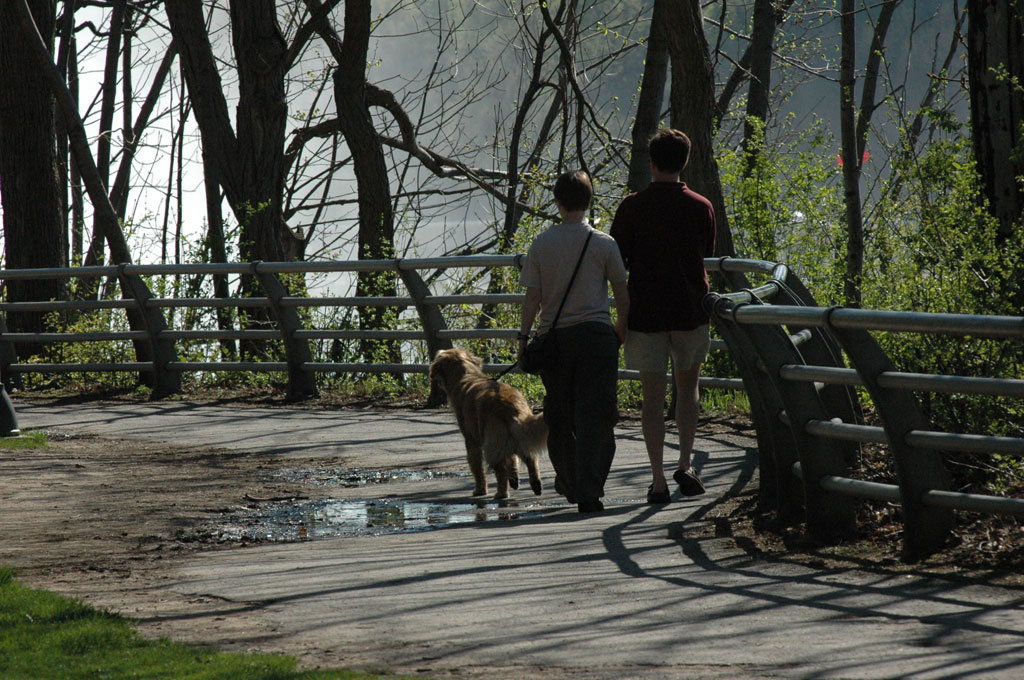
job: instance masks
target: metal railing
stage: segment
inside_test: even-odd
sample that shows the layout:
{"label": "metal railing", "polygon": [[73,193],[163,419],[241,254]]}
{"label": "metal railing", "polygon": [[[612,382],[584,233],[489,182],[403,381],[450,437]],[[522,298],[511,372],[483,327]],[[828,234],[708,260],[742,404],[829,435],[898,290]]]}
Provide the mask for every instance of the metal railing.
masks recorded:
{"label": "metal railing", "polygon": [[[53,374],[76,372],[140,372],[156,399],[181,391],[182,372],[286,372],[289,398],[302,399],[317,394],[316,373],[427,373],[430,357],[456,340],[473,339],[507,340],[512,347],[519,328],[452,328],[442,312],[446,306],[521,304],[524,294],[435,294],[420,275],[420,271],[461,268],[486,269],[521,266],[522,254],[381,260],[165,265],[127,265],[47,269],[0,269],[0,280],[75,279],[116,279],[123,299],[0,302],[0,372],[5,382],[24,373]],[[406,295],[363,297],[302,297],[289,295],[283,275],[355,272],[394,272],[403,282]],[[23,312],[56,312],[85,313],[122,308],[127,313],[130,330],[51,333],[11,333],[3,321],[9,314]],[[419,327],[406,330],[368,330],[306,327],[299,309],[361,307],[369,306],[417,310]],[[419,341],[425,345],[424,361],[411,363],[314,361],[311,340],[374,340]],[[202,298],[167,298],[155,296],[146,282],[147,278],[186,275],[220,275],[251,276],[258,280],[265,294],[259,297]],[[19,362],[13,346],[23,343],[78,343],[128,340],[134,344],[136,361],[76,362]],[[175,329],[169,326],[164,311],[189,308],[263,310],[275,321],[275,328]],[[283,347],[284,361],[180,360],[179,342],[279,340]],[[706,388],[743,389],[739,378],[702,378],[701,385]],[[761,265],[734,259],[724,272],[758,271]],[[488,363],[484,367],[487,372],[503,372],[510,364]],[[636,379],[636,372],[622,370],[619,378]],[[726,349],[720,339],[712,344],[716,351]]]}
{"label": "metal railing", "polygon": [[[710,293],[703,302],[737,362],[751,403],[751,415],[758,437],[761,502],[783,516],[804,517],[810,536],[828,542],[852,535],[855,521],[853,497],[900,503],[904,524],[903,558],[911,562],[937,551],[948,538],[954,522],[953,510],[1024,516],[1024,499],[952,491],[943,454],[954,452],[1024,456],[1024,438],[936,431],[922,413],[916,393],[946,393],[1024,398],[1024,379],[908,373],[899,371],[871,333],[878,332],[937,334],[1024,341],[1024,318],[818,307],[800,281],[783,265],[775,265],[769,281],[757,289],[726,294]],[[860,442],[888,445],[896,473],[895,484],[884,484],[852,478],[850,470]],[[881,426],[863,425],[855,388],[862,388],[870,397]]]}
{"label": "metal railing", "polygon": [[[958,451],[1024,456],[1024,439],[976,433],[936,432],[923,416],[915,392],[1024,396],[1024,380],[899,372],[871,334],[875,331],[968,335],[1024,341],[1023,318],[877,311],[819,307],[803,284],[785,265],[757,260],[709,258],[705,267],[735,293],[710,293],[704,303],[721,338],[713,347],[728,350],[739,368],[740,378],[701,378],[701,387],[746,390],[759,449],[761,503],[785,517],[803,518],[812,537],[829,542],[854,533],[854,497],[901,503],[905,525],[904,557],[917,559],[937,550],[951,531],[954,509],[1024,516],[1024,500],[951,491],[942,452]],[[116,371],[138,372],[149,377],[153,399],[179,391],[184,371],[271,371],[287,373],[289,397],[300,399],[317,393],[316,373],[426,373],[430,357],[456,340],[480,338],[514,341],[518,328],[450,328],[443,311],[447,306],[521,304],[522,294],[434,294],[418,272],[457,268],[520,267],[522,255],[481,256],[338,262],[246,263],[203,265],[129,265],[64,269],[0,270],[0,280],[111,277],[119,282],[123,300],[0,302],[0,313],[125,309],[131,330],[66,333],[9,333],[0,314],[0,369],[5,381],[17,374]],[[395,271],[407,294],[390,297],[301,297],[288,295],[282,275],[364,271]],[[354,363],[314,361],[309,342],[316,340],[385,339],[425,343],[422,363]],[[153,296],[144,278],[176,275],[251,275],[259,281],[266,296],[239,298],[164,298]],[[366,330],[305,327],[301,308],[387,306],[417,311],[419,327],[405,330]],[[137,361],[82,363],[20,363],[15,357],[15,343],[80,343],[112,340],[132,341]],[[177,347],[181,341],[261,340],[280,339],[285,361],[181,361]],[[168,326],[165,309],[202,308],[264,309],[276,323],[276,328],[175,329]],[[892,453],[897,480],[892,485],[855,479],[850,471],[861,443],[887,444]],[[867,391],[882,426],[864,425],[855,387]],[[499,372],[509,364],[488,363],[484,370]],[[767,280],[751,289],[747,274]],[[637,378],[635,372],[619,371],[622,379]]]}

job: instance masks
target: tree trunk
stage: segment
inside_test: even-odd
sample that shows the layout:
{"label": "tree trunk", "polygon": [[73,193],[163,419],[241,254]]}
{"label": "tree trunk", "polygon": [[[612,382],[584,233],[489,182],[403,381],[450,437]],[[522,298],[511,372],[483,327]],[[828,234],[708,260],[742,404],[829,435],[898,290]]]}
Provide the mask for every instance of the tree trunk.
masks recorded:
{"label": "tree trunk", "polygon": [[864,82],[859,113],[855,108],[856,77],[855,72],[856,20],[854,0],[843,0],[841,22],[840,95],[841,153],[847,238],[846,269],[844,283],[845,304],[850,307],[860,307],[862,301],[864,254],[865,245],[860,183],[870,121],[877,106],[875,98],[879,73],[883,60],[887,31],[900,0],[884,0],[875,25],[865,68]]}
{"label": "tree trunk", "polygon": [[1007,241],[1020,221],[1024,204],[1024,186],[1019,178],[1024,175],[1024,58],[1024,4],[1003,0],[968,0],[968,69],[970,85],[972,136],[975,158],[992,214],[999,220],[999,241]]}
{"label": "tree trunk", "polygon": [[[41,86],[34,48],[40,38],[22,29],[20,0],[16,3],[8,0],[0,4],[0,188],[4,214],[5,266],[9,268],[41,268],[62,266],[66,255],[67,239],[63,214],[62,191],[58,183],[54,94],[49,88]],[[52,280],[12,281],[7,284],[7,299],[12,302],[59,299],[64,296],[63,281]],[[29,9],[47,49],[52,50],[55,27],[55,4],[48,0],[30,0]],[[45,312],[22,312],[9,315],[7,322],[10,332],[41,332],[46,330]],[[19,344],[17,351],[22,358],[41,351],[40,344]]]}
{"label": "tree trunk", "polygon": [[640,191],[648,185],[651,179],[650,160],[648,145],[650,138],[656,133],[661,121],[665,86],[668,74],[669,56],[666,37],[664,33],[668,0],[655,0],[653,8],[644,69],[632,134],[632,143],[627,188],[631,192]]}
{"label": "tree trunk", "polygon": [[[352,157],[357,186],[359,216],[358,259],[389,259],[394,257],[394,222],[386,162],[364,95],[366,84],[366,65],[371,25],[371,2],[367,0],[348,0],[345,4],[344,38],[340,50],[338,67],[334,75],[334,91],[339,123]],[[395,295],[396,285],[394,273],[359,272],[357,284],[357,296]],[[399,348],[393,343],[383,344],[379,341],[364,341],[360,347],[365,361],[400,360]],[[359,309],[361,328],[376,329],[388,327],[387,309],[375,307]]]}
{"label": "tree trunk", "polygon": [[[109,195],[109,181],[112,129],[117,90],[119,57],[124,18],[126,11],[126,0],[116,0],[112,7],[110,28],[107,41],[99,120],[100,134],[96,142],[96,165],[100,181]],[[90,247],[83,261],[86,266],[102,265],[104,261],[104,244],[102,220],[97,214],[94,218]],[[97,282],[93,280],[87,288],[86,296],[91,297],[91,293],[96,290]]]}
{"label": "tree trunk", "polygon": [[[214,165],[204,152],[203,159],[205,197],[206,195],[208,233],[207,237],[211,263],[228,263],[223,218],[221,192]],[[212,280],[215,297],[222,299],[231,297],[227,274],[213,274]],[[232,313],[226,308],[218,307],[216,311],[219,330],[229,330],[233,328]],[[231,339],[220,339],[221,354],[228,360],[238,359],[236,343]]]}
{"label": "tree trunk", "polygon": [[752,148],[752,139],[755,133],[755,119],[760,120],[762,124],[766,123],[768,117],[774,37],[778,21],[778,17],[773,0],[756,0],[755,4],[750,46],[748,51],[750,55],[750,79],[746,109],[742,146],[747,155],[747,173],[755,166],[755,154],[759,154],[761,150]]}
{"label": "tree trunk", "polygon": [[289,66],[288,49],[277,23],[277,3],[273,0],[231,0],[232,35],[239,76],[239,99],[236,118],[239,156],[240,182],[248,196],[242,209],[248,213],[246,220],[239,217],[241,248],[244,259],[285,261],[302,259],[305,242],[297,237],[283,220],[284,155],[286,122],[288,110],[285,98],[285,76]]}
{"label": "tree trunk", "polygon": [[716,254],[730,256],[735,254],[726,214],[724,198],[717,164],[713,152],[713,141],[715,112],[714,77],[703,27],[703,20],[699,0],[679,0],[668,4],[666,15],[666,33],[671,61],[671,87],[670,92],[671,126],[688,134],[693,145],[689,163],[683,174],[683,178],[691,188],[709,199],[714,207],[717,224]]}
{"label": "tree trunk", "polygon": [[[62,230],[65,235],[66,248],[62,258],[62,266],[67,267],[71,261],[81,261],[77,258],[69,259],[69,250],[68,236],[73,232],[74,216],[80,209],[80,189],[76,191],[77,177],[73,176],[69,159],[68,136],[61,117],[55,115],[58,173],[58,186],[61,192],[61,201],[63,208],[62,218],[64,223]],[[77,86],[77,45],[74,32],[75,0],[64,0],[62,13],[58,18],[62,20],[58,30],[60,36],[57,51],[57,67],[72,93],[72,97],[77,101],[77,94],[74,90]]]}
{"label": "tree trunk", "polygon": [[863,229],[860,194],[860,182],[861,168],[856,131],[855,90],[855,17],[853,0],[843,0],[841,13],[840,104],[840,116],[845,214],[847,231],[846,273],[844,283],[845,304],[850,307],[861,307],[861,282],[864,252]]}
{"label": "tree trunk", "polygon": [[35,86],[48,92],[54,97],[63,116],[69,139],[71,152],[79,171],[95,213],[100,216],[99,222],[115,263],[132,263],[131,254],[119,222],[96,166],[85,132],[84,126],[69,91],[51,57],[26,4],[15,2],[3,3],[4,8],[16,8],[14,19],[20,24],[19,34],[25,37],[24,48],[29,51],[36,74]]}
{"label": "tree trunk", "polygon": [[239,99],[236,110],[237,132],[232,128],[231,117],[204,20],[202,0],[169,0],[164,5],[179,54],[204,149],[217,167],[217,175],[241,228],[239,248],[242,259],[276,261],[302,259],[305,242],[296,236],[283,220],[284,151],[287,105],[284,96],[284,77],[289,66],[288,50],[277,24],[276,3],[271,0],[233,1],[230,7],[234,47],[239,79]]}

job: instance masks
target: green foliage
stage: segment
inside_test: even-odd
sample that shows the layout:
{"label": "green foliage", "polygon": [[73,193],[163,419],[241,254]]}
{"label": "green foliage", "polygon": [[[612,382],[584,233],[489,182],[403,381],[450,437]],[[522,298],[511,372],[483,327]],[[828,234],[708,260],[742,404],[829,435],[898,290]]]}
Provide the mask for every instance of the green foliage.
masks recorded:
{"label": "green foliage", "polygon": [[[841,195],[836,191],[837,169],[831,153],[832,140],[820,119],[790,135],[780,135],[780,140],[767,144],[763,122],[751,117],[754,134],[746,149],[720,149],[718,153],[720,173],[724,190],[728,218],[738,257],[784,262],[796,272],[821,303],[841,298],[845,239]],[[796,122],[790,117],[785,123],[792,126]]]}
{"label": "green foliage", "polygon": [[[65,363],[94,364],[135,362],[136,356],[132,343],[127,340],[104,340],[46,344],[42,353],[30,358],[27,363]],[[100,309],[82,313],[51,312],[47,318],[47,326],[58,332],[79,333],[126,332],[130,329],[125,309]],[[59,373],[52,376],[34,373],[24,374],[25,387],[30,388],[46,385],[84,389],[94,388],[111,389],[134,389],[137,385],[137,374],[132,372]],[[112,280],[103,287],[105,300],[119,299],[119,286]]]}
{"label": "green foliage", "polygon": [[[910,310],[939,313],[1020,315],[1023,301],[1024,228],[1017,228],[1009,239],[999,237],[997,221],[990,215],[972,158],[969,139],[955,135],[932,143],[918,159],[908,156],[895,167],[909,189],[882,201],[868,257],[864,303],[869,308]],[[1024,372],[1024,342],[943,335],[883,334],[878,339],[900,369],[915,372],[988,377],[1019,378]],[[982,396],[927,394],[920,396],[926,415],[939,430],[1024,437],[1024,406],[1016,399]],[[1024,480],[1024,469],[1018,460],[997,458],[997,474],[992,482],[998,486]],[[990,457],[985,463],[972,459],[960,469],[969,481],[978,481],[977,469],[991,467]]]}
{"label": "green foliage", "polygon": [[[880,191],[869,195],[865,208],[865,268],[863,278],[863,305],[867,308],[946,313],[1020,315],[1024,305],[1024,224],[1009,237],[1000,236],[997,223],[989,214],[963,126],[947,112],[935,109],[923,112],[934,125],[934,137],[925,149],[898,149],[891,155],[892,171]],[[793,144],[765,143],[765,130],[755,120],[755,134],[747,149],[720,149],[718,155],[729,219],[739,257],[786,262],[801,278],[821,305],[842,299],[846,248],[842,198],[832,139],[819,123],[794,136]],[[909,333],[879,333],[878,340],[900,370],[935,374],[1019,378],[1024,372],[1024,348],[1020,342]],[[1024,436],[1024,409],[1019,400],[981,396],[920,394],[925,414],[938,430],[1012,436]],[[1021,461],[1005,457],[959,457],[958,484],[1008,488],[1024,479]],[[708,367],[716,372],[721,358],[710,357]],[[773,136],[787,136],[775,129]]]}

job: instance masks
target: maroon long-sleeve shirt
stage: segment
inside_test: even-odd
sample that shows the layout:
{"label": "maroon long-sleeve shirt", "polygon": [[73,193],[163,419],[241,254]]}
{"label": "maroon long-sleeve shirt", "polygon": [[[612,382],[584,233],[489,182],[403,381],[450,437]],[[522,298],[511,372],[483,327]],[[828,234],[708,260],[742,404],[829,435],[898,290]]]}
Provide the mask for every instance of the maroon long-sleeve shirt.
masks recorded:
{"label": "maroon long-sleeve shirt", "polygon": [[700,303],[709,289],[708,278],[703,263],[703,258],[713,256],[716,230],[713,206],[707,199],[691,190],[683,182],[652,182],[646,189],[625,198],[617,210],[610,232],[617,243],[629,273],[628,286],[630,298],[629,329],[643,332],[655,332],[677,330],[690,330],[708,322],[709,318]]}

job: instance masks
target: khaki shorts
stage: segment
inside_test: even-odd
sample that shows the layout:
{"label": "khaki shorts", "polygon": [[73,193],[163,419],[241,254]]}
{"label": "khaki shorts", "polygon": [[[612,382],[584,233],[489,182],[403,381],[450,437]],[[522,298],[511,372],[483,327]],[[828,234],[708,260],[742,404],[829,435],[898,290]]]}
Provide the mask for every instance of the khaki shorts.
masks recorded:
{"label": "khaki shorts", "polygon": [[705,324],[692,330],[646,333],[631,330],[627,332],[624,353],[626,369],[644,372],[666,372],[668,368],[668,357],[672,357],[674,370],[689,370],[702,363],[706,360],[710,347],[710,336],[709,325]]}

